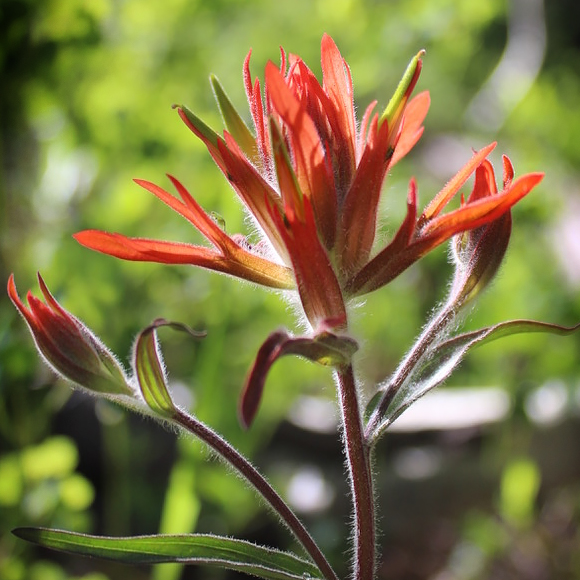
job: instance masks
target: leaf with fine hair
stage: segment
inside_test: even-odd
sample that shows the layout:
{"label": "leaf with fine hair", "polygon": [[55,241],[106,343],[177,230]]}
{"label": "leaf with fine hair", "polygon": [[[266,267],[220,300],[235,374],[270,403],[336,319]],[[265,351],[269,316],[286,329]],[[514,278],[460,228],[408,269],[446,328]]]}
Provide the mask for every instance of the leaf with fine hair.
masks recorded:
{"label": "leaf with fine hair", "polygon": [[214,147],[217,147],[219,137],[218,134],[189,109],[185,105],[174,106],[179,111],[182,118],[193,131],[194,128],[201,138],[206,144],[210,144]]}
{"label": "leaf with fine hair", "polygon": [[17,537],[44,547],[68,553],[111,560],[122,563],[138,565],[174,562],[205,565],[243,572],[268,580],[302,580],[306,577],[321,578],[321,573],[315,565],[289,552],[283,552],[244,541],[225,537],[201,534],[179,535],[162,535],[123,537],[94,536],[70,532],[40,528],[18,528],[12,531]]}
{"label": "leaf with fine hair", "polygon": [[[384,415],[382,420],[370,436],[375,442],[393,422],[410,406],[429,391],[443,383],[451,374],[460,363],[471,348],[482,345],[506,336],[534,332],[540,332],[561,335],[568,335],[580,329],[580,323],[571,327],[566,327],[554,324],[530,320],[512,320],[459,335],[442,342],[428,355],[422,358],[405,381]],[[384,392],[384,388],[371,400],[366,412],[367,417],[371,414],[379,398]]]}
{"label": "leaf with fine hair", "polygon": [[148,406],[158,415],[168,418],[174,417],[176,412],[175,406],[168,391],[166,377],[161,353],[158,347],[156,331],[158,327],[169,326],[178,330],[184,331],[196,338],[203,338],[206,333],[194,331],[185,325],[175,322],[170,322],[160,318],[140,332],[136,340],[134,350],[134,369],[140,390]]}

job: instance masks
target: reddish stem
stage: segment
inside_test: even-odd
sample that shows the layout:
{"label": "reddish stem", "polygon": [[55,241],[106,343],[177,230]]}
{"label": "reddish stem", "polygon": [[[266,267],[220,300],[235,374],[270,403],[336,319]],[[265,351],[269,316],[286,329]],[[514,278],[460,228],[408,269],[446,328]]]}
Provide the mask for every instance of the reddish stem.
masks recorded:
{"label": "reddish stem", "polygon": [[411,349],[407,354],[383,390],[381,398],[367,423],[364,435],[367,445],[373,447],[380,432],[381,423],[391,403],[414,368],[448,324],[455,316],[458,306],[452,302],[447,302],[428,324]]}
{"label": "reddish stem", "polygon": [[337,576],[324,555],[308,531],[291,509],[264,477],[244,456],[214,431],[202,422],[180,410],[176,409],[174,420],[186,430],[198,437],[217,453],[228,464],[236,469],[266,501],[283,522],[290,529],[312,559],[327,580],[338,580]]}
{"label": "reddish stem", "polygon": [[354,533],[354,546],[355,558],[353,579],[358,580],[373,580],[375,569],[375,520],[372,477],[370,465],[369,448],[365,442],[353,369],[351,365],[339,369],[336,374],[343,425],[343,438],[349,473],[353,502],[355,526]]}

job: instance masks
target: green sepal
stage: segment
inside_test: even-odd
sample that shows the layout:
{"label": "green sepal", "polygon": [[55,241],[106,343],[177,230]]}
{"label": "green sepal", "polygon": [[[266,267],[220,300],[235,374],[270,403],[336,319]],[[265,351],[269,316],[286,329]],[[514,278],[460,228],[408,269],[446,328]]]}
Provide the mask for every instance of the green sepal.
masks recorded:
{"label": "green sepal", "polygon": [[93,536],[58,530],[39,528],[17,528],[12,533],[20,538],[44,547],[64,552],[136,565],[175,562],[204,565],[243,572],[268,580],[304,580],[304,578],[320,578],[321,574],[315,565],[289,552],[283,552],[244,541],[220,536],[196,534],[186,535],[163,535],[124,537],[113,537]]}
{"label": "green sepal", "polygon": [[382,114],[379,120],[379,126],[386,120],[390,131],[393,124],[397,122],[404,107],[418,79],[422,64],[422,58],[425,54],[425,50],[421,50],[414,56],[408,65],[402,77],[396,90]]}
{"label": "green sepal", "polygon": [[224,122],[227,129],[242,150],[248,157],[251,161],[256,161],[258,154],[256,140],[230,100],[224,90],[217,77],[212,74],[210,80],[215,97]]}
{"label": "green sepal", "polygon": [[178,108],[182,110],[187,120],[201,135],[205,139],[211,143],[214,147],[218,148],[218,141],[219,137],[217,133],[212,129],[203,121],[189,109],[183,105],[179,105]]}

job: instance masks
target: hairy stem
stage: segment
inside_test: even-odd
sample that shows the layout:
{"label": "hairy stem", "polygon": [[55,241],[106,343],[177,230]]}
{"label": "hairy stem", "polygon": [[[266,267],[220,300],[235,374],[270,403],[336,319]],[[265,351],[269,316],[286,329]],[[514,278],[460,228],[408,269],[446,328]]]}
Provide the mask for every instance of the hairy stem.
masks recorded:
{"label": "hairy stem", "polygon": [[414,368],[429,349],[441,332],[455,316],[457,308],[449,301],[431,320],[425,328],[411,349],[407,354],[383,390],[383,394],[367,424],[364,435],[365,441],[372,447],[375,434],[380,427],[383,417],[394,398]]}
{"label": "hairy stem", "polygon": [[327,580],[338,580],[337,576],[324,555],[308,531],[292,510],[257,469],[231,445],[214,431],[202,422],[180,410],[176,409],[175,421],[182,427],[202,440],[212,449],[228,464],[235,468],[252,486],[264,499],[292,532]]}
{"label": "hairy stem", "polygon": [[339,369],[336,373],[343,426],[343,437],[353,499],[355,524],[354,533],[354,548],[355,556],[353,580],[372,580],[374,576],[376,551],[375,522],[372,475],[370,465],[369,449],[365,442],[354,375],[352,366],[348,365]]}

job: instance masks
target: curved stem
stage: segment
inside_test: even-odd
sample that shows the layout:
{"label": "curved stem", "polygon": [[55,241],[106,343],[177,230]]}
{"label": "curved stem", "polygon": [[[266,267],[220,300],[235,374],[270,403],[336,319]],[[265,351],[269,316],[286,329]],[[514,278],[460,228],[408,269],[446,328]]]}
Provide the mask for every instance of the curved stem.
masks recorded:
{"label": "curved stem", "polygon": [[375,553],[376,549],[375,528],[375,520],[372,475],[370,465],[369,448],[365,442],[353,369],[351,364],[336,370],[337,381],[343,425],[343,435],[353,499],[355,527],[354,532],[354,545],[355,557],[353,579],[358,580],[373,580],[375,568]]}
{"label": "curved stem", "polygon": [[228,464],[235,468],[265,500],[293,533],[327,580],[338,580],[337,576],[324,555],[308,531],[292,510],[257,469],[238,451],[209,427],[200,421],[177,408],[173,419],[182,427],[202,440],[212,449]]}

